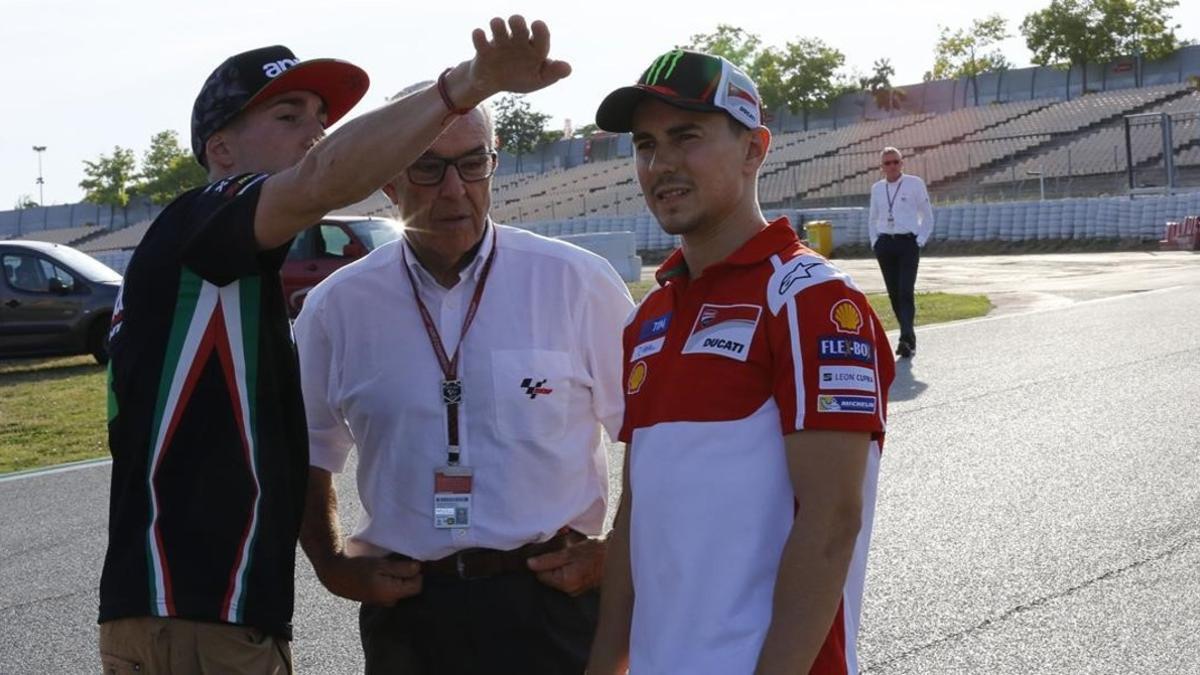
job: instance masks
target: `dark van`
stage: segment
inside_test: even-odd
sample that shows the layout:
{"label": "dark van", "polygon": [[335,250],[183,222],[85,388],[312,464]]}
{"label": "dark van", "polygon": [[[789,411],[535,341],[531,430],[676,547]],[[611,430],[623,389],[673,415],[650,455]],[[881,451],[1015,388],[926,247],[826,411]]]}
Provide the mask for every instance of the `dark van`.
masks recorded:
{"label": "dark van", "polygon": [[69,246],[35,241],[0,241],[0,346],[0,357],[15,357],[90,354],[102,365],[108,362],[107,341],[109,324],[122,279],[121,275],[95,259]]}

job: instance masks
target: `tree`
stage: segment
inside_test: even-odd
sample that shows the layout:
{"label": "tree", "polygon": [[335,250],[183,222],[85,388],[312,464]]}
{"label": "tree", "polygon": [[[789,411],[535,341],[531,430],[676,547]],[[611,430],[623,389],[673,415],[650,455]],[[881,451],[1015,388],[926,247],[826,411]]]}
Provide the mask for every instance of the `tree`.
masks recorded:
{"label": "tree", "polygon": [[935,48],[935,60],[931,74],[933,79],[949,79],[966,78],[970,81],[974,94],[974,104],[979,105],[978,76],[982,73],[1007,70],[1011,65],[999,48],[999,43],[1012,36],[1008,33],[1007,20],[997,13],[982,19],[976,19],[969,28],[953,30],[945,26],[940,26],[940,35]]}
{"label": "tree", "polygon": [[1047,8],[1027,15],[1020,27],[1036,64],[1078,66],[1083,70],[1083,91],[1087,91],[1087,64],[1105,62],[1131,53],[1143,58],[1159,58],[1168,54],[1179,45],[1174,31],[1179,25],[1169,25],[1169,10],[1178,5],[1177,0],[1053,0]]}
{"label": "tree", "polygon": [[724,57],[732,63],[753,76],[752,72],[756,60],[760,53],[761,40],[758,35],[750,33],[740,28],[725,24],[719,24],[714,32],[692,35],[686,48]]}
{"label": "tree", "polygon": [[1143,60],[1157,60],[1168,56],[1181,45],[1175,33],[1179,25],[1170,25],[1169,10],[1178,5],[1177,0],[1096,0],[1100,8],[1102,30],[1116,38],[1115,56],[1134,55],[1138,61],[1138,67],[1135,71],[1136,85],[1141,86],[1140,65]]}
{"label": "tree", "polygon": [[495,106],[495,132],[501,148],[517,157],[517,169],[521,170],[521,157],[535,149],[542,141],[546,123],[549,119],[549,115],[531,110],[531,105],[519,95],[509,95],[498,100]]}
{"label": "tree", "polygon": [[18,198],[15,204],[15,210],[22,210],[34,208],[38,208],[40,205],[34,200],[33,200],[31,195],[27,194],[21,194]]}
{"label": "tree", "polygon": [[95,162],[84,160],[86,178],[78,184],[86,191],[85,200],[100,204],[124,208],[130,202],[130,190],[136,175],[136,160],[132,150],[115,146],[111,157],[101,154]]}
{"label": "tree", "polygon": [[794,42],[788,42],[782,50],[767,49],[762,53],[756,65],[763,78],[760,82],[760,94],[767,103],[767,93],[763,91],[763,82],[775,97],[793,113],[801,113],[803,117],[803,127],[807,131],[809,114],[813,111],[828,108],[837,97],[848,89],[848,85],[836,74],[846,61],[844,55],[818,38],[800,38]]}
{"label": "tree", "polygon": [[898,109],[906,96],[904,91],[895,89],[892,85],[890,79],[895,73],[894,67],[890,63],[890,59],[884,58],[876,60],[873,64],[873,71],[871,77],[863,77],[858,80],[860,90],[869,93],[874,99],[879,109],[891,111]]}
{"label": "tree", "polygon": [[175,131],[165,130],[153,136],[149,148],[143,156],[141,173],[134,189],[136,193],[147,196],[153,204],[162,205],[167,204],[180,194],[190,189],[207,183],[207,174],[203,167],[194,160],[190,152],[182,147]]}

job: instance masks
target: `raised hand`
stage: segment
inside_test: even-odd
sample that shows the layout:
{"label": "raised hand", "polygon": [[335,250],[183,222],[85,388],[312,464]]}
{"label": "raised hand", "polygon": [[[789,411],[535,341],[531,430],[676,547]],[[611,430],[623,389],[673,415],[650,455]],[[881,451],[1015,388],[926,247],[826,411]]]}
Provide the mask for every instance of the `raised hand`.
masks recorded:
{"label": "raised hand", "polygon": [[528,93],[544,88],[569,75],[572,67],[566,62],[548,58],[550,46],[550,32],[543,22],[535,21],[529,26],[521,15],[513,15],[507,22],[497,17],[490,21],[491,39],[483,29],[473,30],[472,38],[476,52],[468,67],[468,80],[472,89],[484,98],[498,92]]}

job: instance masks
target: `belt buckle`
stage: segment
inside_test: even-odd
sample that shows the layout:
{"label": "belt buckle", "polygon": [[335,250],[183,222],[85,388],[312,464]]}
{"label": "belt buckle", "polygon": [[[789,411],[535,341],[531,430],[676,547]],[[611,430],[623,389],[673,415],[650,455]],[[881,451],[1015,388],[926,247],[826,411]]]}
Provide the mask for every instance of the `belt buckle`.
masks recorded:
{"label": "belt buckle", "polygon": [[455,569],[457,577],[461,580],[468,581],[484,578],[482,575],[471,575],[467,573],[467,565],[464,559],[464,554],[467,551],[460,551],[455,554]]}

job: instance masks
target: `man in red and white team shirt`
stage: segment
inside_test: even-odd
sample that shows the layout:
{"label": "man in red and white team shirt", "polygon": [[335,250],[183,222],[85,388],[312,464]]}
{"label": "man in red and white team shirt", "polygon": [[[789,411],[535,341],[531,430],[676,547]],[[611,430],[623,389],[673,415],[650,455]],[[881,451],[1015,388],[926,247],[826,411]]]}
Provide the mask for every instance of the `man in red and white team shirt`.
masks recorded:
{"label": "man in red and white team shirt", "polygon": [[617,89],[603,101],[596,116],[600,129],[633,133],[638,178],[648,206],[666,232],[682,235],[682,245],[657,271],[659,286],[646,296],[624,330],[626,406],[620,439],[627,443],[624,489],[609,547],[599,623],[589,673],[762,673],[857,673],[856,640],[893,361],[884,330],[863,295],[844,273],[801,244],[786,218],[767,223],[758,204],[755,183],[770,144],[754,82],[724,58],[677,49],[654,60],[635,86]]}

